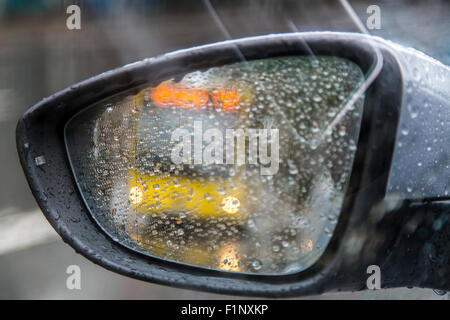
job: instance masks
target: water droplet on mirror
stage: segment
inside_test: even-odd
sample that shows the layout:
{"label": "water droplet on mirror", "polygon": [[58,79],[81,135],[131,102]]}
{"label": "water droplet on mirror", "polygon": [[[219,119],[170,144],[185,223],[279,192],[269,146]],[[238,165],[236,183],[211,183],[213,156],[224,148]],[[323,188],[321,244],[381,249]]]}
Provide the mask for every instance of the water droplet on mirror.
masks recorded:
{"label": "water droplet on mirror", "polygon": [[255,223],[254,223],[253,219],[249,219],[247,222],[247,226],[251,229],[255,229],[256,227]]}
{"label": "water droplet on mirror", "polygon": [[313,97],[313,101],[317,102],[321,102],[322,100],[322,98],[321,97],[316,95],[316,96]]}
{"label": "water droplet on mirror", "polygon": [[289,173],[292,175],[298,174],[298,172],[299,172],[297,167],[294,162],[295,161],[289,160],[288,161]]}
{"label": "water droplet on mirror", "polygon": [[420,75],[419,69],[416,67],[414,67],[412,71],[413,76],[416,80],[420,80],[421,76]]}
{"label": "water droplet on mirror", "polygon": [[257,271],[261,269],[262,267],[262,263],[258,260],[254,260],[251,265],[254,270]]}
{"label": "water droplet on mirror", "polygon": [[417,118],[419,112],[418,111],[416,105],[411,103],[412,104],[408,104],[407,108],[408,108],[410,115],[411,118],[413,119]]}

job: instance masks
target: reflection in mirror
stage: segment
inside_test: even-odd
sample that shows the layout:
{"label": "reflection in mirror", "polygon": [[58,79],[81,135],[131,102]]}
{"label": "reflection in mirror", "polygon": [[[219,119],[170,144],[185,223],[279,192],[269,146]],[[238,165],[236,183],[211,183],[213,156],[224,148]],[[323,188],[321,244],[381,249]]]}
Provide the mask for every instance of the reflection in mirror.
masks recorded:
{"label": "reflection in mirror", "polygon": [[[178,82],[169,79],[154,86],[118,95],[85,109],[70,120],[65,129],[66,145],[74,174],[83,197],[95,220],[112,238],[126,246],[142,253],[172,261],[207,268],[241,273],[286,274],[305,270],[319,259],[329,242],[339,217],[356,150],[364,98],[358,98],[353,106],[343,111],[343,107],[364,81],[362,71],[352,62],[340,58],[324,56],[298,56],[265,59],[233,64],[187,74]],[[336,126],[329,125],[340,115]],[[322,137],[320,144],[312,143]]]}

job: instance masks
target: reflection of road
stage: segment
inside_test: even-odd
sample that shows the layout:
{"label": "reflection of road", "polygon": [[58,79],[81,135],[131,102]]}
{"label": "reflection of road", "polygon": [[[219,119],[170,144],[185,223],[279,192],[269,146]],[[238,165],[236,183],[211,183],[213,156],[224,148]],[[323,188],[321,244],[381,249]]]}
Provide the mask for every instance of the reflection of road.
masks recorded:
{"label": "reflection of road", "polygon": [[[81,31],[68,31],[65,27],[65,10],[54,11],[50,14],[20,15],[10,18],[3,16],[0,22],[0,231],[0,284],[0,297],[5,298],[94,298],[225,298],[229,297],[146,284],[117,275],[100,268],[78,255],[60,240],[52,244],[42,244],[52,232],[43,216],[38,219],[38,210],[19,165],[15,147],[14,132],[18,117],[31,105],[42,98],[76,82],[99,73],[140,59],[199,44],[223,40],[225,36],[205,9],[200,7],[192,11],[164,12],[163,8],[152,14],[144,11],[134,12],[121,8],[110,16],[102,16],[95,19],[83,15]],[[353,31],[357,29],[336,1],[289,1],[265,2],[260,5],[240,7],[236,5],[219,7],[216,2],[212,1],[223,24],[233,38],[254,35],[293,31],[292,26],[301,31],[322,30]],[[382,29],[370,32],[422,50],[450,65],[448,15],[450,2],[438,1],[434,2],[400,1],[351,1],[360,17],[365,18],[367,5],[379,3],[382,11]],[[398,290],[348,294],[330,295],[323,297],[356,298],[438,298],[429,290]],[[70,292],[65,289],[65,268],[70,264],[79,264],[86,277],[81,292]],[[420,24],[417,17],[428,17],[426,24]],[[41,245],[11,253],[31,244]],[[99,287],[98,282],[105,284]]]}

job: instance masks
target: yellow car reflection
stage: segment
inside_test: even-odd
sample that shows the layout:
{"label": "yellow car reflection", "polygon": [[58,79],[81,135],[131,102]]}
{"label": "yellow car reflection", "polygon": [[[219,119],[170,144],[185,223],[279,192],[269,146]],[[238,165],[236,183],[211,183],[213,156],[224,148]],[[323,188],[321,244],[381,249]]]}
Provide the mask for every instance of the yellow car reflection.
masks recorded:
{"label": "yellow car reflection", "polygon": [[[241,167],[234,176],[215,175],[204,177],[177,174],[159,171],[157,174],[153,171],[139,170],[137,164],[135,169],[130,169],[128,183],[129,188],[128,195],[129,201],[135,212],[152,214],[154,216],[160,213],[169,214],[178,214],[182,213],[194,218],[204,219],[222,219],[239,224],[245,222],[248,217],[249,208],[246,203],[247,191],[246,183],[243,177],[245,169]],[[135,135],[143,125],[142,114],[146,105],[151,108],[166,109],[169,114],[171,109],[191,109],[195,117],[195,112],[208,109],[212,112],[223,112],[242,120],[248,117],[248,107],[252,101],[250,91],[226,86],[205,89],[193,88],[186,88],[167,80],[155,88],[143,90],[133,97],[131,102],[135,107]],[[138,162],[137,141],[133,138],[130,155],[133,164]],[[157,168],[163,164],[154,163]]]}
{"label": "yellow car reflection", "polygon": [[238,221],[244,217],[243,209],[244,209],[243,203],[246,195],[246,189],[243,181],[240,177],[232,179],[231,181],[207,181],[201,182],[194,178],[178,176],[166,176],[162,175],[150,176],[141,175],[137,170],[129,170],[129,199],[135,210],[139,212],[147,212],[151,213],[166,212],[172,212],[176,213],[183,212],[192,216],[203,218],[215,217],[232,218]]}
{"label": "yellow car reflection", "polygon": [[[166,259],[176,261],[180,261],[184,263],[209,268],[219,269],[225,271],[232,271],[237,272],[244,271],[245,267],[241,260],[242,249],[238,243],[231,241],[228,243],[215,249],[208,249],[207,246],[198,241],[189,245],[180,245],[165,241],[160,237],[156,237],[139,234],[131,234],[130,237],[144,249]],[[177,248],[174,250],[174,245]]]}

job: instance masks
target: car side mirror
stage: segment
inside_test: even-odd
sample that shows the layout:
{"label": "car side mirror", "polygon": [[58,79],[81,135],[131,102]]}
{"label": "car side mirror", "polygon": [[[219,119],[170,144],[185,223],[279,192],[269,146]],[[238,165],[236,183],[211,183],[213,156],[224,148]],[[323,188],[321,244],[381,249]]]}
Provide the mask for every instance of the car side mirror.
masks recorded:
{"label": "car side mirror", "polygon": [[[360,290],[366,283],[368,265],[383,265],[384,286],[417,285],[449,290],[448,250],[438,264],[443,271],[437,277],[419,279],[398,275],[406,260],[400,258],[401,246],[406,246],[420,256],[427,242],[411,244],[400,240],[414,208],[438,207],[437,220],[448,207],[446,188],[435,187],[410,196],[395,189],[403,183],[401,168],[397,170],[399,127],[411,125],[403,118],[408,62],[402,49],[368,36],[340,33],[295,33],[249,38],[192,48],[141,61],[104,73],[63,90],[31,107],[17,124],[17,145],[20,159],[32,191],[46,217],[62,238],[84,256],[103,267],[138,279],[181,287],[244,295],[277,296],[310,294],[337,289]],[[437,232],[448,235],[450,223],[445,220]],[[443,65],[444,81],[448,81],[448,71]],[[446,246],[441,240],[436,240],[435,246]]]}

